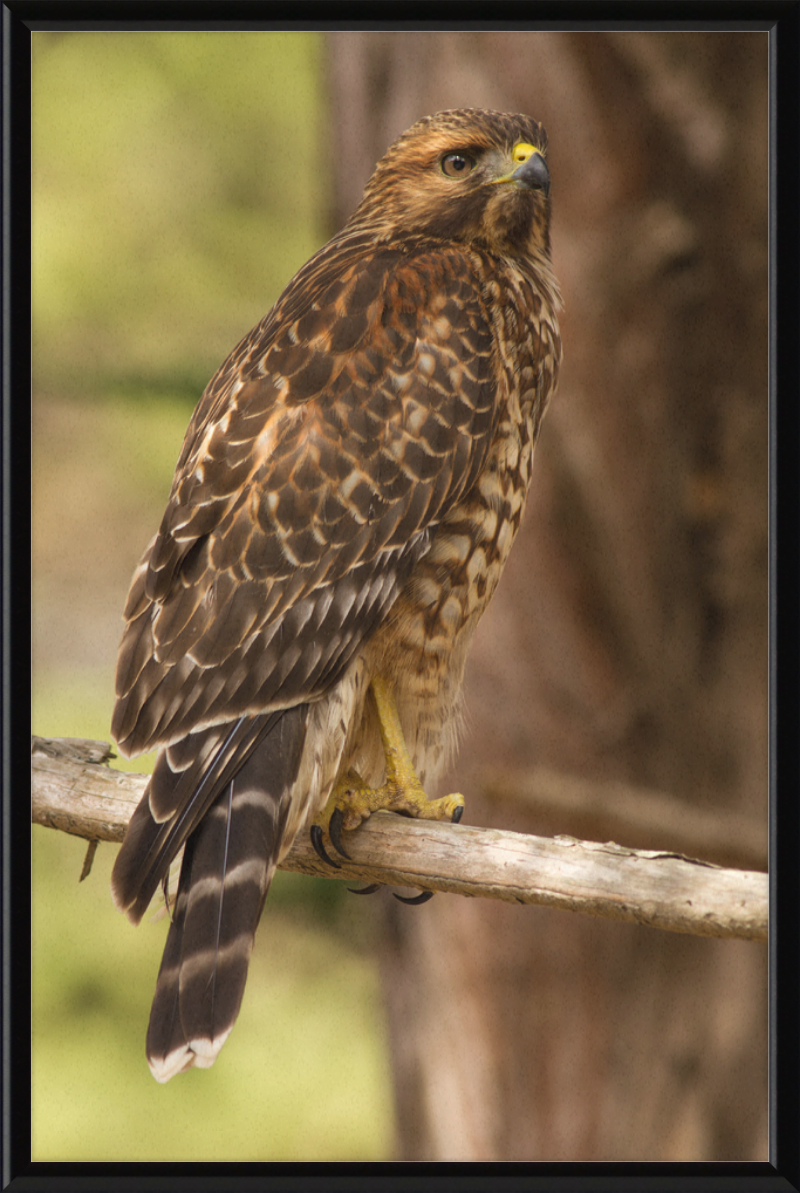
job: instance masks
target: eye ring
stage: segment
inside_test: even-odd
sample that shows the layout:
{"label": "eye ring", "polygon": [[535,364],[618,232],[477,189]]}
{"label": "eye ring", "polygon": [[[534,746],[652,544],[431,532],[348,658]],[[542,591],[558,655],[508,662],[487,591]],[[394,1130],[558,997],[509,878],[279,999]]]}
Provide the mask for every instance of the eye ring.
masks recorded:
{"label": "eye ring", "polygon": [[475,168],[476,162],[469,154],[460,152],[451,152],[444,156],[441,161],[441,170],[448,177],[452,179],[465,178]]}

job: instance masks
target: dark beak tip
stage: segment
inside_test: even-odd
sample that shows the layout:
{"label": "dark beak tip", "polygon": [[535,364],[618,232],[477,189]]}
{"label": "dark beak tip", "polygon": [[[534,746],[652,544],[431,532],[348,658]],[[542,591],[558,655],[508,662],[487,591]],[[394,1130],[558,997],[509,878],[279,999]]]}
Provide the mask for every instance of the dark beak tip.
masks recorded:
{"label": "dark beak tip", "polygon": [[512,178],[531,189],[541,189],[547,196],[550,186],[550,177],[548,168],[544,159],[539,153],[534,154],[513,173]]}

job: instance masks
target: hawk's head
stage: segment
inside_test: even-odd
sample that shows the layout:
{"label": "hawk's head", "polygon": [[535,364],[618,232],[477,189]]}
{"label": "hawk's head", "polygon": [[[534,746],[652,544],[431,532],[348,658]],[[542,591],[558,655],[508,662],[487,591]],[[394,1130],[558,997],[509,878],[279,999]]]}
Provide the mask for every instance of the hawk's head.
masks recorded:
{"label": "hawk's head", "polygon": [[418,232],[447,240],[467,242],[507,256],[549,256],[549,175],[546,159],[547,139],[543,127],[529,117],[476,109],[458,109],[421,119],[396,141],[379,163],[349,224],[374,227],[381,237]]}

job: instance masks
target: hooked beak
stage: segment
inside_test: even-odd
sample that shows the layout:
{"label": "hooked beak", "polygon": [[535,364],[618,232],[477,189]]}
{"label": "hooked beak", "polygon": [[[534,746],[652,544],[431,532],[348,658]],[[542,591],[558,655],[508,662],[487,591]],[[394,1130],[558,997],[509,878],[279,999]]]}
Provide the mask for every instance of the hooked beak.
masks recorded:
{"label": "hooked beak", "polygon": [[549,193],[550,181],[549,170],[540,150],[530,144],[520,143],[513,149],[512,160],[517,167],[493,180],[495,184],[510,183],[515,186],[533,190],[537,189],[542,191],[546,197]]}
{"label": "hooked beak", "polygon": [[509,176],[507,180],[530,189],[538,189],[543,191],[546,196],[549,192],[550,184],[549,171],[545,159],[537,152],[532,155]]}

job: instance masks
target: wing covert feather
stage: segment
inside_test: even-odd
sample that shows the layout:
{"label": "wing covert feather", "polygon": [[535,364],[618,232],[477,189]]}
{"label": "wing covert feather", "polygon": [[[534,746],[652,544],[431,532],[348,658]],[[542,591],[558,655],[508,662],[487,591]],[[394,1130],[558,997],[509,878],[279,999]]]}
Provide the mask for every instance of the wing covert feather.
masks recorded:
{"label": "wing covert feather", "polygon": [[491,328],[481,300],[472,250],[441,252],[429,246],[409,255],[398,249],[377,250],[371,259],[341,251],[328,262],[311,260],[264,322],[238,347],[213,380],[192,420],[162,524],[137,571],[126,613],[130,617],[119,655],[114,732],[123,751],[132,753],[168,742],[196,727],[314,699],[340,673],[361,641],[378,627],[417,560],[427,551],[430,530],[477,477],[493,431],[495,403]]}

